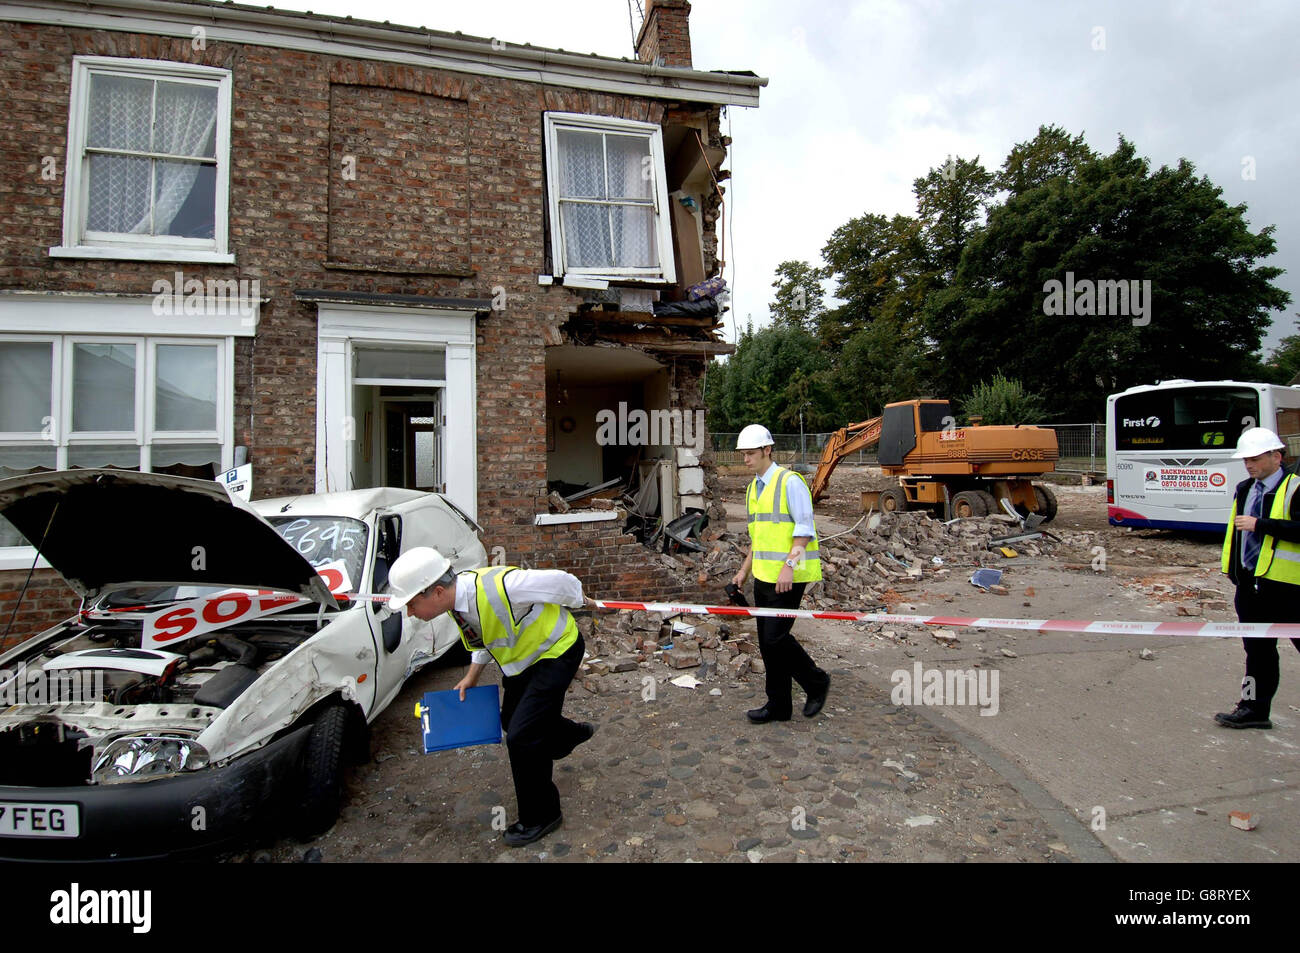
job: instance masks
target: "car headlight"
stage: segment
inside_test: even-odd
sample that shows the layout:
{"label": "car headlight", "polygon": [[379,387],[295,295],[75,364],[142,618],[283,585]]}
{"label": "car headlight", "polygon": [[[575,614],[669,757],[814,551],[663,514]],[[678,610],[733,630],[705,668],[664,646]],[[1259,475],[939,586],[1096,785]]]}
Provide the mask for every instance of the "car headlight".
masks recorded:
{"label": "car headlight", "polygon": [[93,768],[93,780],[97,783],[111,783],[125,781],[147,780],[199,769],[208,766],[209,756],[205,748],[188,737],[155,733],[121,737],[111,742],[100,755]]}

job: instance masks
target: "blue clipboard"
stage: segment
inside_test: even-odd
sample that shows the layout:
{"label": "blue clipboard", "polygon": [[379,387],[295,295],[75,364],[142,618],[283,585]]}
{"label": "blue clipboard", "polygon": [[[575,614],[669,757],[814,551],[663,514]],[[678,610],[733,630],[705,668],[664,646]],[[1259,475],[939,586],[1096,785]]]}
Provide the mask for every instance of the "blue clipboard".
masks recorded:
{"label": "blue clipboard", "polygon": [[455,748],[500,743],[502,736],[500,716],[499,686],[495,684],[468,688],[464,701],[460,701],[458,689],[425,693],[415,712],[422,725],[424,752],[428,753]]}

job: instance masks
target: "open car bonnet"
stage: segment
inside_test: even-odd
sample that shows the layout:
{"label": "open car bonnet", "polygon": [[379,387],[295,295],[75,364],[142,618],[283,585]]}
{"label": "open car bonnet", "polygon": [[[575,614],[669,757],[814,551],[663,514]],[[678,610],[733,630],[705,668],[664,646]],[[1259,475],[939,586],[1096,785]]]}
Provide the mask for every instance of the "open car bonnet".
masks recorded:
{"label": "open car bonnet", "polygon": [[83,598],[92,599],[114,589],[144,585],[186,585],[275,589],[295,593],[332,608],[338,605],[325,582],[308,561],[247,505],[231,499],[223,487],[214,481],[105,469],[89,469],[35,474],[0,481],[0,511]]}

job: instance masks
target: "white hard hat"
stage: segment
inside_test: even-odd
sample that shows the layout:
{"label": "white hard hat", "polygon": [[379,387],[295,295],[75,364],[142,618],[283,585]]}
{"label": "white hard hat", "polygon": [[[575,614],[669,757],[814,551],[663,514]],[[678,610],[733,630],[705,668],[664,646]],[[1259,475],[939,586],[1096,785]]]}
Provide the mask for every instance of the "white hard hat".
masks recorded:
{"label": "white hard hat", "polygon": [[416,547],[402,554],[390,568],[389,579],[391,595],[387,603],[391,610],[397,611],[439,579],[451,568],[451,562],[431,547]]}
{"label": "white hard hat", "polygon": [[1272,450],[1285,451],[1285,446],[1274,432],[1265,428],[1255,427],[1245,431],[1240,438],[1233,458],[1242,459],[1257,456]]}
{"label": "white hard hat", "polygon": [[774,445],[774,440],[768,429],[761,425],[752,424],[747,426],[739,433],[736,446],[736,450],[749,450]]}

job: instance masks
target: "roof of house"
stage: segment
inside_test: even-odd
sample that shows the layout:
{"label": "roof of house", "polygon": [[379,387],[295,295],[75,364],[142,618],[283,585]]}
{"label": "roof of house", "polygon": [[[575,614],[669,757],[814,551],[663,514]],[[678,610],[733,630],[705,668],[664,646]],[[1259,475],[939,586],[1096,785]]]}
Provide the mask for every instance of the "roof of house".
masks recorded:
{"label": "roof of house", "polygon": [[207,40],[246,43],[421,66],[614,93],[700,103],[757,106],[760,89],[769,81],[748,71],[704,71],[648,64],[632,59],[578,53],[430,29],[342,17],[207,0],[88,0],[74,4],[63,0],[0,1],[0,20],[61,25],[192,38],[194,27],[203,27]]}

